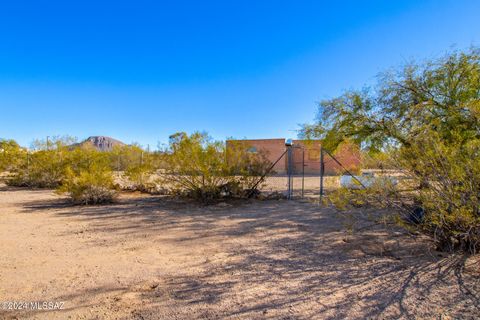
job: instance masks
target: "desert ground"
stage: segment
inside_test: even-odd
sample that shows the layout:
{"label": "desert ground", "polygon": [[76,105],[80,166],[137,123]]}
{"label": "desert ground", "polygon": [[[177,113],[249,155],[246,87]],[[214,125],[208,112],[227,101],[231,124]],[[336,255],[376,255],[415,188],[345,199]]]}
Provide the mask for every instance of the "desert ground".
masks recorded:
{"label": "desert ground", "polygon": [[[282,200],[231,202],[207,206],[162,197],[137,194],[122,194],[117,203],[105,206],[71,206],[66,199],[49,190],[26,190],[0,186],[0,303],[11,301],[50,301],[63,303],[62,310],[18,310],[0,309],[0,318],[5,319],[322,319],[357,319],[362,318],[399,319],[474,319],[480,317],[480,261],[478,256],[468,257],[437,252],[428,238],[418,235],[409,235],[398,229],[381,225],[365,228],[371,221],[361,219],[354,233],[345,232],[346,220],[334,210],[306,202]],[[358,216],[368,216],[365,211]]]}
{"label": "desert ground", "polygon": [[[303,179],[301,175],[294,175],[292,178],[292,193],[295,198],[303,197],[318,200],[320,191],[320,176],[306,175]],[[276,176],[274,175],[266,177],[264,181],[259,186],[259,188],[263,193],[268,194],[274,192],[278,192],[285,193],[288,188],[288,176]],[[323,181],[324,185],[324,191],[334,190],[340,187],[340,176],[325,176]],[[302,188],[303,190],[303,196],[302,193]]]}

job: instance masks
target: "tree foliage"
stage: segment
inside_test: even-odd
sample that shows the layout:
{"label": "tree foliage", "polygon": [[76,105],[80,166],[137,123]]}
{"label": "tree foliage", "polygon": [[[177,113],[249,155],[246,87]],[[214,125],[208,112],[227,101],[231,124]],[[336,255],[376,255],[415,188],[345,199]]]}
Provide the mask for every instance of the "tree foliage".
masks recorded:
{"label": "tree foliage", "polygon": [[441,59],[420,64],[409,64],[398,71],[385,73],[380,76],[378,84],[374,89],[366,89],[359,91],[349,91],[337,98],[321,102],[315,125],[304,125],[301,132],[304,137],[325,138],[326,147],[333,149],[340,143],[348,138],[361,143],[366,147],[377,150],[389,145],[407,146],[426,133],[425,128],[436,131],[445,142],[462,143],[479,138],[480,121],[480,53],[478,49],[472,49],[467,52],[455,52]]}
{"label": "tree foliage", "polygon": [[69,145],[73,139],[69,137],[56,137],[49,140],[37,140],[32,144],[33,150],[27,151],[20,161],[11,164],[11,170],[14,175],[8,182],[10,185],[21,186],[36,188],[57,188],[61,183],[69,158]]}
{"label": "tree foliage", "polygon": [[17,142],[11,139],[0,139],[0,172],[9,171],[13,169],[20,164],[22,160],[26,155],[26,150],[20,147]]}
{"label": "tree foliage", "polygon": [[422,227],[433,234],[441,247],[445,249],[461,248],[472,252],[480,248],[480,62],[480,50],[473,48],[464,52],[453,52],[444,57],[421,64],[412,63],[398,70],[381,75],[376,88],[347,92],[337,98],[321,102],[316,123],[302,127],[302,136],[324,138],[324,146],[333,149],[348,138],[361,144],[368,153],[388,155],[389,166],[398,168],[418,187],[408,195],[425,209],[426,219]]}
{"label": "tree foliage", "polygon": [[56,137],[48,140],[36,140],[32,145],[32,151],[22,150],[20,159],[16,162],[10,158],[8,164],[13,177],[6,182],[11,185],[35,188],[55,188],[61,193],[67,193],[75,203],[88,204],[96,204],[112,201],[116,193],[113,187],[113,177],[111,167],[111,157],[109,153],[98,151],[89,145],[72,147],[75,139],[68,137]]}
{"label": "tree foliage", "polygon": [[[5,158],[8,154],[8,166],[14,176],[8,181],[9,185],[45,188],[57,188],[58,192],[68,194],[75,203],[86,204],[95,204],[113,201],[117,189],[169,193],[185,196],[204,201],[209,201],[227,197],[243,197],[256,194],[257,182],[271,165],[263,153],[248,153],[248,146],[241,144],[233,144],[227,148],[224,142],[214,141],[205,133],[197,133],[191,135],[176,133],[170,137],[168,148],[160,152],[147,152],[137,145],[119,146],[110,151],[99,151],[90,145],[75,144],[73,139],[66,137],[43,140],[37,140],[32,144],[33,150],[19,157],[18,164],[12,160],[14,152],[9,151],[1,155]],[[13,150],[21,149],[12,142],[4,143]]]}
{"label": "tree foliage", "polygon": [[67,193],[74,203],[87,205],[92,204],[100,204],[112,202],[116,196],[116,192],[114,186],[114,182],[109,155],[108,153],[98,151],[91,147],[85,146],[86,147],[75,148],[69,152],[69,158],[66,162],[61,184],[57,190],[60,193]]}
{"label": "tree foliage", "polygon": [[165,153],[164,163],[165,167],[162,177],[163,182],[175,193],[205,201],[210,201],[224,197],[244,197],[254,187],[253,180],[264,174],[270,165],[261,155],[255,156],[248,154],[246,147],[233,147],[227,148],[223,142],[214,141],[205,133],[196,132],[189,136],[183,132],[174,134],[170,137],[169,146]]}

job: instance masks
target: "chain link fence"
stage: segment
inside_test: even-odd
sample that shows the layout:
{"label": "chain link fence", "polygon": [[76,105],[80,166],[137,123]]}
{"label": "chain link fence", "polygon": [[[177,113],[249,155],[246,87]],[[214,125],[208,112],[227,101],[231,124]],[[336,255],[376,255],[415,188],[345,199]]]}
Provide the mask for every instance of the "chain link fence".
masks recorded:
{"label": "chain link fence", "polygon": [[[283,152],[278,156],[264,176],[257,177],[256,187],[264,197],[270,197],[296,199],[304,198],[318,200],[328,192],[340,188],[341,175],[349,175],[355,178],[349,170],[342,164],[342,160],[337,158],[326,150],[320,148],[318,153],[312,153],[312,148],[294,144],[286,146]],[[136,167],[149,164],[156,170],[144,181],[154,185],[162,174],[160,154],[144,151],[139,149],[134,152],[124,153],[108,153],[108,160],[116,182],[126,189],[133,188],[132,182],[125,177],[126,170],[130,167]],[[46,159],[39,157],[39,153],[26,152],[22,160],[27,177],[33,172],[49,173],[53,180],[57,179],[60,173],[56,174],[55,169],[61,166],[57,163],[62,161],[62,155],[51,155],[52,159]]]}
{"label": "chain link fence", "polygon": [[309,149],[303,146],[287,145],[285,152],[280,155],[275,163],[284,165],[285,170],[281,171],[271,170],[263,177],[259,177],[259,190],[267,197],[272,195],[281,196],[290,199],[304,199],[320,200],[321,197],[330,192],[341,187],[341,177],[345,175],[356,179],[356,177],[342,162],[342,161],[326,150],[321,148],[315,158],[308,154]]}

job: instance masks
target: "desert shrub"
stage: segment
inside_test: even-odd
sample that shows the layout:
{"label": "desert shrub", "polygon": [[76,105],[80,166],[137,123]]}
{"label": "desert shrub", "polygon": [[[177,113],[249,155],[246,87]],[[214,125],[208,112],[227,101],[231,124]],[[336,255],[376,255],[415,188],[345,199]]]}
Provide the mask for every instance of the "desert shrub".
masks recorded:
{"label": "desert shrub", "polygon": [[20,147],[16,141],[12,140],[0,139],[0,172],[10,171],[16,168],[25,160],[26,154],[26,150]]}
{"label": "desert shrub", "polygon": [[[451,147],[447,146],[438,139],[435,132],[431,132],[429,136],[395,154],[391,154],[389,159],[383,159],[390,165],[406,168],[402,170],[402,182],[398,185],[389,184],[387,180],[379,180],[369,188],[355,190],[343,188],[337,190],[328,195],[326,201],[341,210],[361,207],[392,208],[396,209],[396,214],[389,214],[388,220],[398,222],[412,230],[412,225],[406,225],[407,222],[419,223],[415,228],[432,235],[437,243],[438,249],[445,251],[453,251],[458,249],[473,253],[478,251],[480,243],[480,157],[480,140],[476,139],[462,146]],[[424,213],[423,217],[417,220],[415,210],[420,210]]]}
{"label": "desert shrub", "polygon": [[58,190],[61,193],[67,193],[75,204],[82,204],[86,205],[112,203],[116,196],[116,192],[114,188],[112,172],[96,164],[92,164],[87,170],[82,170],[78,172],[74,172],[71,168],[68,168],[62,185]]}
{"label": "desert shrub", "polygon": [[162,183],[170,189],[172,193],[208,202],[224,197],[245,197],[254,185],[253,181],[270,166],[268,162],[262,161],[258,158],[248,155],[246,148],[236,148],[228,151],[224,143],[212,140],[207,134],[198,132],[189,136],[184,133],[177,133],[170,137],[169,146],[165,153],[164,162],[165,170],[161,177]]}
{"label": "desert shrub", "polygon": [[366,169],[381,169],[394,170],[396,169],[393,165],[390,160],[390,155],[388,151],[372,151],[374,152],[363,151],[361,154],[361,168]]}
{"label": "desert shrub", "polygon": [[436,132],[430,132],[428,136],[422,137],[421,141],[401,150],[401,154],[398,161],[402,167],[408,168],[407,173],[410,179],[418,188],[411,198],[417,203],[421,204],[425,211],[425,221],[422,227],[434,236],[440,249],[451,251],[457,249],[473,252],[477,251],[480,247],[480,139],[471,139],[465,143],[452,145],[442,140]]}
{"label": "desert shrub", "polygon": [[321,102],[316,124],[303,126],[303,136],[324,138],[324,147],[333,151],[342,141],[350,140],[361,144],[365,152],[382,156],[376,158],[386,162],[385,168],[396,168],[408,182],[408,188],[401,188],[402,184],[392,190],[379,188],[356,192],[342,190],[341,201],[357,203],[367,200],[369,204],[377,203],[409,213],[416,207],[426,214],[419,228],[433,236],[441,250],[459,249],[474,253],[480,249],[480,76],[480,51],[474,48],[466,52],[455,52],[437,60],[419,64],[410,64],[396,72],[392,72],[382,75],[375,90],[350,91],[339,97]]}
{"label": "desert shrub", "polygon": [[[248,152],[251,146],[240,140],[230,140],[228,145],[225,150],[225,156],[227,163],[227,170],[229,174],[238,178],[238,183],[246,190],[252,190],[252,188],[258,188],[257,184],[261,176],[267,173],[272,164],[264,151],[260,150],[255,152]],[[273,174],[273,170],[268,173]]]}
{"label": "desert shrub", "polygon": [[137,166],[133,166],[129,168],[125,171],[125,176],[128,180],[129,184],[128,189],[140,191],[146,191],[148,188],[149,180],[152,170],[148,166],[144,165],[139,165]]}
{"label": "desert shrub", "polygon": [[156,182],[154,181],[152,176],[155,170],[151,162],[150,163],[146,156],[145,159],[139,164],[130,166],[125,172],[125,176],[128,180],[128,184],[127,188],[130,190],[145,192],[149,192],[150,193],[156,191]]}
{"label": "desert shrub", "polygon": [[158,186],[153,176],[157,168],[161,167],[161,154],[157,152],[151,152],[148,150],[143,150],[139,145],[133,144],[134,145],[116,146],[109,154],[112,169],[116,171],[120,178],[119,177],[118,187],[124,190],[133,191],[138,191],[152,193],[158,192]]}
{"label": "desert shrub", "polygon": [[55,138],[47,142],[47,141],[36,140],[33,145],[33,151],[29,152],[19,161],[15,167],[11,169],[13,176],[7,183],[15,186],[21,186],[37,188],[55,188],[60,185],[66,168],[69,150],[68,146],[71,144],[72,139],[68,137],[62,137],[60,138]]}
{"label": "desert shrub", "polygon": [[92,204],[100,204],[112,202],[115,198],[117,193],[114,187],[114,183],[113,174],[111,170],[108,154],[97,151],[91,148],[78,148],[70,152],[68,162],[61,185],[57,190],[60,193],[67,193],[74,203],[87,205]]}
{"label": "desert shrub", "polygon": [[125,171],[132,167],[140,165],[142,163],[142,159],[144,152],[140,146],[136,144],[130,145],[115,146],[112,151],[108,153],[110,160],[110,165],[113,170],[118,171]]}

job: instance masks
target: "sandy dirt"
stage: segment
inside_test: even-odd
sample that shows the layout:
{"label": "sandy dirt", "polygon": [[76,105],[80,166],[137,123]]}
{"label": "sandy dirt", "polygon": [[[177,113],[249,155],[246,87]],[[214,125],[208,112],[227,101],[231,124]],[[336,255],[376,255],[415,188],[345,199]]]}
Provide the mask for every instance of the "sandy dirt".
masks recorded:
{"label": "sandy dirt", "polygon": [[333,209],[321,209],[316,205],[295,201],[254,201],[214,205],[204,207],[155,196],[124,194],[116,204],[106,206],[72,207],[61,197],[48,190],[32,191],[0,187],[0,302],[4,306],[6,301],[50,301],[63,303],[63,310],[0,310],[0,319],[299,319],[420,318],[459,318],[474,319],[480,316],[480,269],[478,257],[451,256],[434,251],[428,238],[407,236],[401,231],[380,226],[347,235],[337,214]]}

